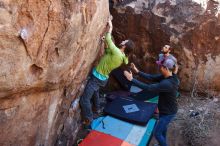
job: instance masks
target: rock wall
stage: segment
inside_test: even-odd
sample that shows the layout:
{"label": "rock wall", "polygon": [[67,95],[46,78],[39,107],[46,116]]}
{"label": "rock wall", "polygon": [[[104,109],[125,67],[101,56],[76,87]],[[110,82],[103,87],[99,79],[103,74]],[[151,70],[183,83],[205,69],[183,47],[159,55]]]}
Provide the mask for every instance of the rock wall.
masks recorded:
{"label": "rock wall", "polygon": [[192,87],[202,91],[220,91],[220,85],[219,81],[220,75],[220,6],[220,0],[129,0],[116,4],[111,10],[112,15],[114,16],[113,23],[115,27],[114,30],[114,36],[117,42],[127,38],[134,40],[136,45],[136,49],[134,54],[131,58],[137,65],[145,71],[150,73],[158,71],[156,64],[155,63],[162,46],[169,43],[173,49],[172,53],[177,57],[180,68],[179,74],[181,81],[181,88],[184,90],[191,91]]}
{"label": "rock wall", "polygon": [[[77,98],[82,91],[83,87],[83,82],[88,74],[100,48],[100,38],[103,34],[109,13],[107,0],[79,0],[75,1],[69,0],[18,0],[0,0],[0,96],[0,146],[13,145],[19,146],[34,145],[39,146],[56,145],[71,145],[78,129],[78,122],[80,115],[79,107]],[[70,102],[75,99],[73,105],[70,109]]]}

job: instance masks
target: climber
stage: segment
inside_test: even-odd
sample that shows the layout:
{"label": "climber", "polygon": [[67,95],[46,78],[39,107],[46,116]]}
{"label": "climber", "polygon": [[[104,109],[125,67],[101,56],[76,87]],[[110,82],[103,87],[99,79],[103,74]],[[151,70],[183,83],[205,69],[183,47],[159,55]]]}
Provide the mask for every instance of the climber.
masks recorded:
{"label": "climber", "polygon": [[177,64],[177,60],[171,53],[170,55],[171,49],[172,48],[168,45],[164,45],[164,46],[161,50],[161,52],[163,53],[159,54],[159,60],[156,62],[158,63],[164,60],[164,59],[168,59],[168,58],[173,60],[175,63],[176,66]]}
{"label": "climber", "polygon": [[179,84],[179,80],[177,76],[177,75],[173,73],[176,72],[177,74],[177,69],[175,69],[175,62],[173,59],[167,58],[169,59],[164,59],[159,62],[157,62],[159,66],[161,74],[159,74],[153,75],[144,73],[138,70],[134,64],[132,62],[131,66],[132,70],[139,75],[144,78],[148,80],[150,80],[156,82],[156,83],[151,84],[147,84],[137,80],[133,78],[132,72],[124,71],[124,74],[128,80],[133,82],[136,85],[144,90],[152,92],[156,92],[159,93],[159,99],[158,103],[159,113],[159,120],[156,126],[154,134],[160,146],[167,146],[166,138],[166,134],[168,125],[176,115],[178,109],[177,104],[177,96]]}
{"label": "climber", "polygon": [[105,42],[107,45],[104,56],[101,57],[101,59],[98,64],[93,70],[90,78],[85,88],[83,95],[81,96],[80,103],[82,111],[83,121],[83,123],[85,128],[89,128],[91,123],[93,120],[93,118],[92,105],[90,101],[94,93],[94,104],[96,113],[100,113],[103,111],[100,109],[99,92],[99,88],[105,86],[108,80],[110,72],[114,69],[120,66],[124,63],[124,64],[128,64],[128,57],[125,56],[128,56],[133,51],[134,45],[133,41],[129,40],[122,41],[118,48],[113,42],[111,36],[112,31],[113,27],[112,24],[111,19],[109,19],[108,24],[109,29],[105,36]]}

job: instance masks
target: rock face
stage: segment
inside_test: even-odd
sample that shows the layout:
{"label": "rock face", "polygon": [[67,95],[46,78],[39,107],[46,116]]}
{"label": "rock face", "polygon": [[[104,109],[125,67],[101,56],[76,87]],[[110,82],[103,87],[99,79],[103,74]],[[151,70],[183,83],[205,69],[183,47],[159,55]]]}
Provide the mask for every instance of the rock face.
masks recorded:
{"label": "rock face", "polygon": [[27,0],[29,1],[22,0],[18,1],[10,0],[1,0],[0,3],[0,95],[0,146],[15,145],[21,146],[32,145],[46,145],[62,144],[71,145],[78,127],[77,120],[79,120],[79,113],[78,98],[70,109],[70,102],[75,99],[79,95],[83,88],[82,83],[85,79],[97,55],[100,48],[100,38],[103,32],[109,15],[108,4],[108,0],[79,0],[75,1],[67,0]]}
{"label": "rock face", "polygon": [[117,42],[127,38],[134,40],[136,45],[136,49],[132,59],[142,69],[147,72],[154,72],[158,70],[155,63],[162,46],[169,43],[173,49],[172,53],[177,57],[180,68],[179,74],[181,81],[181,89],[189,91],[193,88],[204,91],[210,90],[211,91],[220,91],[220,84],[219,82],[220,76],[220,7],[219,0],[134,0],[130,0],[115,4],[115,7],[111,10],[114,18],[113,23],[115,27],[114,32],[114,36]]}

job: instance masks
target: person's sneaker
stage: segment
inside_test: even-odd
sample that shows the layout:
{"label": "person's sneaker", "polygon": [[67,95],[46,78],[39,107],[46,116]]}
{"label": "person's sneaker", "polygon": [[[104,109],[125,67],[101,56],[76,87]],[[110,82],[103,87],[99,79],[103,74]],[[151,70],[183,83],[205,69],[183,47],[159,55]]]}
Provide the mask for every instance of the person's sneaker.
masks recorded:
{"label": "person's sneaker", "polygon": [[104,115],[104,111],[103,113],[104,107],[102,107],[97,109],[95,107],[94,110],[94,117],[96,118]]}
{"label": "person's sneaker", "polygon": [[94,111],[93,118],[95,119],[104,115],[103,110],[96,110],[98,111]]}
{"label": "person's sneaker", "polygon": [[103,109],[99,109],[95,111],[96,114],[101,115],[103,114]]}

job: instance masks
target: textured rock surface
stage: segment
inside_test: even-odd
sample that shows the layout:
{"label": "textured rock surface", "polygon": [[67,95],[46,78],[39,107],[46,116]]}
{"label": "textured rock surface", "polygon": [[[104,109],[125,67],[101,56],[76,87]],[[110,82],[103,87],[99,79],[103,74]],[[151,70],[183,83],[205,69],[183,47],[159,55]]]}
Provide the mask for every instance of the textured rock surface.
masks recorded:
{"label": "textured rock surface", "polygon": [[162,46],[169,43],[174,49],[173,53],[178,59],[180,66],[180,70],[179,75],[181,79],[181,88],[188,91],[195,87],[204,91],[210,88],[215,91],[220,91],[220,84],[219,82],[220,74],[220,9],[219,0],[140,0],[134,1],[130,0],[129,1],[120,3],[116,7],[111,10],[114,17],[113,23],[116,28],[114,30],[114,36],[117,42],[128,37],[135,41],[137,47],[133,56],[133,61],[141,68],[147,72],[155,72],[157,69],[155,62]]}
{"label": "textured rock surface", "polygon": [[[65,144],[71,145],[78,127],[77,122],[79,119],[78,100],[76,100],[73,108],[69,109],[71,101],[77,97],[81,90],[82,81],[85,79],[98,52],[100,47],[100,39],[105,27],[109,13],[107,0],[87,0],[83,1],[59,0],[22,0],[18,1],[12,0],[0,0],[0,96],[0,146],[9,145],[54,145],[57,138],[65,140]],[[62,144],[63,141],[57,140],[57,144]]]}

